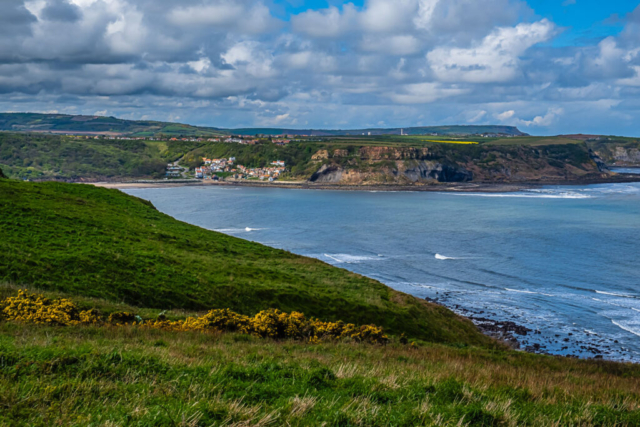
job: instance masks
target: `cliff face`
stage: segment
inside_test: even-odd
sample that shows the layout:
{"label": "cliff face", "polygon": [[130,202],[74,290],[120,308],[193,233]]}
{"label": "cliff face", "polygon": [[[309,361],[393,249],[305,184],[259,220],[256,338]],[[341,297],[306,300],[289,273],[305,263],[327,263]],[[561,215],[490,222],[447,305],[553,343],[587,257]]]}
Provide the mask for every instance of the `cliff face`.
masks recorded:
{"label": "cliff face", "polygon": [[611,144],[609,145],[601,145],[594,148],[594,152],[608,164],[614,166],[640,166],[640,147]]}
{"label": "cliff face", "polygon": [[485,182],[564,181],[597,178],[611,174],[603,162],[583,144],[536,147],[520,146],[450,146],[442,144],[421,148],[397,147],[354,147],[320,150],[311,158],[319,167],[310,178],[311,182],[355,185],[370,184],[400,184],[440,182],[463,182],[474,181]]}

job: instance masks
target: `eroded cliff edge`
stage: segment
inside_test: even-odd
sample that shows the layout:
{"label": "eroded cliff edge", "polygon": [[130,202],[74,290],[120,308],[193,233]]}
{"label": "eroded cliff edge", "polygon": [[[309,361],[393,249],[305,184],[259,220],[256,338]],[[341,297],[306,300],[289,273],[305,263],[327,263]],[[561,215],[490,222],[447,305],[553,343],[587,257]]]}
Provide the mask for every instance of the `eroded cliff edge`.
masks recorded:
{"label": "eroded cliff edge", "polygon": [[448,147],[444,144],[418,148],[377,146],[333,148],[318,150],[310,160],[318,166],[308,181],[318,183],[351,185],[382,184],[400,184],[442,182],[550,182],[604,179],[612,175],[605,163],[597,154],[582,144],[551,145],[538,147],[526,146],[501,147],[477,145]]}

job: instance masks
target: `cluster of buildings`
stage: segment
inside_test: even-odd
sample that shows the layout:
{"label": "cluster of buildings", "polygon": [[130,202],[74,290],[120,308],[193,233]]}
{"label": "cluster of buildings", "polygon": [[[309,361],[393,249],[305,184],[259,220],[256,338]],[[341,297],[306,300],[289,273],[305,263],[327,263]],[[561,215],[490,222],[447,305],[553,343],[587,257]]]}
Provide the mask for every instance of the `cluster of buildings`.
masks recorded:
{"label": "cluster of buildings", "polygon": [[236,165],[234,156],[227,159],[215,159],[203,158],[204,165],[195,169],[195,177],[199,179],[205,179],[209,178],[215,180],[219,179],[216,173],[224,172],[231,173],[234,179],[255,179],[273,181],[279,178],[282,173],[286,170],[285,161],[279,160],[273,161],[269,166],[260,168],[248,168],[242,165]]}
{"label": "cluster of buildings", "polygon": [[235,157],[231,157],[227,159],[213,159],[203,158],[204,166],[199,167],[195,169],[195,177],[201,179],[205,178],[206,176],[214,173],[223,172],[236,172],[236,169],[234,167]]}
{"label": "cluster of buildings", "polygon": [[173,162],[175,163],[170,163],[167,165],[166,172],[165,176],[168,178],[177,178],[184,177],[184,173],[188,170],[187,169],[182,167],[177,164],[177,162]]}
{"label": "cluster of buildings", "polygon": [[220,142],[220,138],[198,138],[194,137],[184,138],[179,138],[173,137],[168,139],[170,140],[168,141],[178,141],[199,142],[207,142],[205,141],[212,142]]}
{"label": "cluster of buildings", "polygon": [[234,143],[250,145],[254,145],[262,143],[269,139],[275,144],[280,146],[284,146],[290,143],[293,136],[281,135],[271,137],[263,135],[234,135],[227,137],[170,137],[172,138],[149,136],[151,137],[141,137],[123,136],[99,134],[100,135],[82,135],[71,133],[64,133],[64,135],[80,139],[80,138],[87,139],[126,140],[169,141],[200,142],[215,142]]}
{"label": "cluster of buildings", "polygon": [[[223,142],[228,143],[235,143],[249,145],[255,145],[265,141],[265,139],[260,137],[248,136],[234,136],[224,139]],[[271,138],[271,142],[277,145],[283,146],[290,143],[291,140],[286,138]]]}

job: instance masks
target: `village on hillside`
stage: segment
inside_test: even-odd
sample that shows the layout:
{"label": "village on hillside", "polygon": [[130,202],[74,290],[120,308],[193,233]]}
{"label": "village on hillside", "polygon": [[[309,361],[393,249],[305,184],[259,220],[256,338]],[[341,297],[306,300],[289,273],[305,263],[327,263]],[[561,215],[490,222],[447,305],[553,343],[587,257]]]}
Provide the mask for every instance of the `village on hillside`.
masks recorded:
{"label": "village on hillside", "polygon": [[[221,176],[225,176],[235,179],[254,179],[271,182],[279,178],[286,169],[285,161],[279,160],[271,162],[269,166],[258,168],[248,168],[242,165],[236,164],[236,159],[233,157],[218,159],[211,159],[202,157],[203,165],[194,169],[196,179],[204,179],[219,180]],[[176,162],[167,164],[166,178],[178,178],[186,176],[187,169],[180,166]]]}

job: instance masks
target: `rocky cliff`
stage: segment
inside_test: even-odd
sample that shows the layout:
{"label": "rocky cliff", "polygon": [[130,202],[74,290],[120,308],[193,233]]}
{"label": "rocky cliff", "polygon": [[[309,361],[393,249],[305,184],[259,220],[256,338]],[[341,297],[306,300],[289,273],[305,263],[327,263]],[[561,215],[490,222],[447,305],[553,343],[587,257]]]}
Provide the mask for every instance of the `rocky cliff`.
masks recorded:
{"label": "rocky cliff", "polygon": [[640,166],[640,143],[623,141],[619,142],[613,141],[611,142],[602,142],[590,144],[594,153],[604,160],[609,166],[629,166],[636,167]]}
{"label": "rocky cliff", "polygon": [[312,162],[317,163],[317,169],[309,179],[312,182],[354,185],[371,184],[399,184],[445,182],[466,182],[470,181],[485,182],[551,182],[601,178],[610,174],[604,162],[583,144],[554,145],[541,147],[521,146],[504,146],[496,147],[480,145],[460,146],[438,144],[432,146],[419,148],[370,146],[364,147],[350,147],[320,150],[312,156]]}

